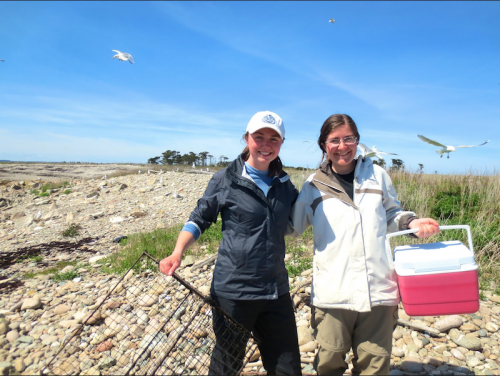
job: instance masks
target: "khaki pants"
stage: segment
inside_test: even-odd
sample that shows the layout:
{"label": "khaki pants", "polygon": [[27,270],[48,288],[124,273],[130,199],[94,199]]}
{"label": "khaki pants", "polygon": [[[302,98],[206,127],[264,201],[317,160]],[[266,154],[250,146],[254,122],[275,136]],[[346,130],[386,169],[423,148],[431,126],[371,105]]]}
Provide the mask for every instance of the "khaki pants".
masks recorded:
{"label": "khaki pants", "polygon": [[320,346],[314,362],[315,369],[319,375],[342,375],[348,367],[344,357],[352,347],[354,356],[352,375],[388,375],[392,348],[392,333],[397,324],[398,312],[397,306],[373,306],[370,312],[359,312],[340,309],[321,309],[313,306],[311,323],[316,339]]}

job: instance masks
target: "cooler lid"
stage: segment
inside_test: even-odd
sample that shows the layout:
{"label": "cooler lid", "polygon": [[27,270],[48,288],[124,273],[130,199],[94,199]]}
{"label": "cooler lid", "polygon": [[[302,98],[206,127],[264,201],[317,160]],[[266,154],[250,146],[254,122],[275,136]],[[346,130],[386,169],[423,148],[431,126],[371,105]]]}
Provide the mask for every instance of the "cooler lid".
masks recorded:
{"label": "cooler lid", "polygon": [[395,247],[394,252],[396,274],[403,276],[418,274],[426,274],[446,271],[450,272],[455,271],[473,270],[477,269],[473,255],[467,247],[459,241],[446,241],[442,242],[416,245],[407,245]]}

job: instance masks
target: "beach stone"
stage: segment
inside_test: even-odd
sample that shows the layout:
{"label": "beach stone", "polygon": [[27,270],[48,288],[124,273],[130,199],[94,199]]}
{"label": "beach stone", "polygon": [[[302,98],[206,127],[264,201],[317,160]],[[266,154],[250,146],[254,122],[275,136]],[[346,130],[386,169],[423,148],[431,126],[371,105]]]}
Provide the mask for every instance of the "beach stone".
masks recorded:
{"label": "beach stone", "polygon": [[318,347],[318,343],[314,340],[300,346],[300,352],[314,352],[317,347]]}
{"label": "beach stone", "polygon": [[500,296],[495,295],[491,295],[493,296],[488,297],[489,300],[497,303],[500,303]]}
{"label": "beach stone", "polygon": [[393,347],[392,350],[392,355],[396,357],[402,358],[405,354],[404,350],[398,347]]}
{"label": "beach stone", "polygon": [[398,315],[400,319],[407,320],[407,321],[411,320],[411,317],[408,315],[407,315],[405,311],[401,309],[398,310]]}
{"label": "beach stone", "polygon": [[419,373],[424,371],[423,365],[422,361],[418,358],[416,358],[406,357],[401,363],[400,367],[402,371],[404,371],[414,373]]}
{"label": "beach stone", "polygon": [[460,326],[459,330],[464,331],[475,331],[479,329],[476,325],[472,324],[467,324],[467,323]]}
{"label": "beach stone", "polygon": [[482,346],[481,341],[477,338],[473,338],[465,336],[464,334],[460,332],[456,329],[452,329],[449,334],[450,338],[453,342],[459,346],[462,346],[470,350],[480,350]]}
{"label": "beach stone", "polygon": [[463,353],[456,348],[452,348],[450,351],[453,356],[457,359],[463,361],[467,360]]}
{"label": "beach stone", "polygon": [[30,336],[22,336],[18,337],[17,341],[19,342],[31,344],[34,340],[34,338]]}
{"label": "beach stone", "polygon": [[14,367],[17,372],[23,372],[25,370],[26,366],[23,359],[21,358],[17,358],[14,362]]}
{"label": "beach stone", "polygon": [[99,352],[109,351],[113,347],[113,343],[109,340],[108,340],[101,343],[96,347],[96,351]]}
{"label": "beach stone", "polygon": [[476,357],[474,355],[470,355],[466,357],[466,362],[468,366],[472,368],[476,367],[481,364],[480,360]]}
{"label": "beach stone", "polygon": [[396,341],[397,340],[403,337],[404,331],[402,329],[398,328],[396,328],[393,333],[393,337]]}
{"label": "beach stone", "polygon": [[23,212],[17,212],[13,214],[10,219],[12,221],[14,221],[27,215]]}
{"label": "beach stone", "polygon": [[86,369],[79,374],[85,376],[100,376],[101,374],[101,373],[97,366]]}
{"label": "beach stone", "polygon": [[29,309],[37,309],[41,307],[43,305],[42,304],[39,298],[28,298],[23,300],[21,308],[22,311]]}
{"label": "beach stone", "polygon": [[95,256],[89,259],[88,262],[91,264],[93,264],[102,259],[108,257],[104,255],[98,255],[100,256]]}
{"label": "beach stone", "polygon": [[0,361],[0,375],[7,375],[9,374],[9,370],[14,367],[13,366],[12,363],[8,361]]}
{"label": "beach stone", "polygon": [[108,356],[100,360],[97,366],[99,370],[100,368],[101,370],[109,368],[115,365],[117,360],[109,356]]}
{"label": "beach stone", "polygon": [[[403,372],[397,368],[395,368],[389,371],[389,375],[394,376],[403,376],[404,374],[404,372]],[[314,368],[313,369],[314,371]]]}
{"label": "beach stone", "polygon": [[452,315],[438,321],[434,323],[434,328],[442,332],[448,331],[449,329],[456,328],[460,327],[463,323],[463,318],[457,315]]}
{"label": "beach stone", "polygon": [[139,300],[138,304],[145,307],[149,307],[156,303],[158,299],[157,300],[157,296],[153,295],[143,295]]}
{"label": "beach stone", "polygon": [[0,318],[0,335],[2,335],[8,332],[9,332],[10,329],[9,324],[10,324],[9,320],[8,320],[4,318]]}
{"label": "beach stone", "polygon": [[490,332],[492,333],[496,333],[498,331],[499,327],[498,325],[491,322],[489,322],[485,324],[485,329]]}
{"label": "beach stone", "polygon": [[486,337],[488,334],[486,330],[482,329],[478,330],[478,335],[481,337]]}
{"label": "beach stone", "polygon": [[18,338],[19,338],[19,334],[17,330],[10,330],[6,335],[6,339],[11,343],[15,343]]}
{"label": "beach stone", "polygon": [[309,327],[303,326],[301,326],[297,328],[299,346],[304,345],[314,340],[313,336]]}
{"label": "beach stone", "polygon": [[54,309],[54,314],[58,315],[63,314],[69,311],[72,308],[68,305],[63,304],[56,306]]}
{"label": "beach stone", "polygon": [[24,216],[19,218],[14,221],[14,224],[16,229],[22,228],[30,226],[33,222],[34,220],[32,216],[30,215],[26,216]]}

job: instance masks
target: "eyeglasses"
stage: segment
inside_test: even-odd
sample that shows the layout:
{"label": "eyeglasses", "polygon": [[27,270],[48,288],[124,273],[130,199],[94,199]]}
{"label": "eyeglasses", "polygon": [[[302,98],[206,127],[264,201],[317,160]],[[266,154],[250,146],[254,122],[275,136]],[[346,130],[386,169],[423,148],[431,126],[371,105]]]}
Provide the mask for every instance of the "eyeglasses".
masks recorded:
{"label": "eyeglasses", "polygon": [[326,144],[332,147],[338,147],[342,141],[345,144],[343,145],[350,146],[355,145],[357,142],[357,137],[353,136],[349,136],[347,137],[346,137],[342,140],[337,138],[333,139],[326,140],[325,144]]}

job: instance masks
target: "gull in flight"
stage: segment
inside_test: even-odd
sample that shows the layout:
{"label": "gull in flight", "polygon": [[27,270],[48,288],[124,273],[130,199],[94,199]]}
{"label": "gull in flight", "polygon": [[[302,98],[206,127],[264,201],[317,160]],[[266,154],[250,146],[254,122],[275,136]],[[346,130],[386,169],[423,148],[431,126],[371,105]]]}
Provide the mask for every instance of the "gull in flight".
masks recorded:
{"label": "gull in flight", "polygon": [[0,60],[0,61],[5,62],[5,60],[1,59]]}
{"label": "gull in flight", "polygon": [[333,23],[335,23],[335,20],[331,18],[328,22]]}
{"label": "gull in flight", "polygon": [[380,160],[384,160],[382,154],[394,155],[398,155],[397,154],[380,151],[374,146],[370,149],[365,145],[359,142],[358,147],[361,149],[362,153],[362,158],[369,157],[376,157],[380,159]]}
{"label": "gull in flight", "polygon": [[425,142],[435,146],[441,147],[442,148],[435,151],[440,155],[441,159],[442,158],[443,154],[448,153],[447,159],[448,158],[449,160],[449,153],[453,151],[457,151],[454,149],[461,148],[468,148],[480,146],[484,145],[490,141],[490,140],[478,145],[462,146],[464,145],[458,146],[450,146],[444,145],[438,142],[425,137],[426,136],[418,135],[419,139],[420,139]]}
{"label": "gull in flight", "polygon": [[127,53],[121,52],[117,50],[112,50],[112,51],[117,53],[112,59],[117,58],[121,61],[126,61],[128,60],[131,64],[134,63],[133,56]]}

